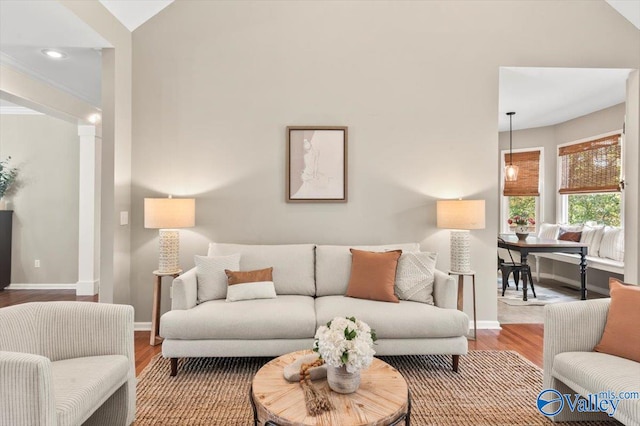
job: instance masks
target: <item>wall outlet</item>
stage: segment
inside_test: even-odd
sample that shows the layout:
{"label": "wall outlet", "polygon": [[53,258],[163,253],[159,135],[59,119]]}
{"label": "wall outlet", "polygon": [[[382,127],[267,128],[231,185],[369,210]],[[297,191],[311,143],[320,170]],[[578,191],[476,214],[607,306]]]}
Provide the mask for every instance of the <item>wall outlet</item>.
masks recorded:
{"label": "wall outlet", "polygon": [[35,268],[40,268],[40,260],[35,260],[34,265]]}

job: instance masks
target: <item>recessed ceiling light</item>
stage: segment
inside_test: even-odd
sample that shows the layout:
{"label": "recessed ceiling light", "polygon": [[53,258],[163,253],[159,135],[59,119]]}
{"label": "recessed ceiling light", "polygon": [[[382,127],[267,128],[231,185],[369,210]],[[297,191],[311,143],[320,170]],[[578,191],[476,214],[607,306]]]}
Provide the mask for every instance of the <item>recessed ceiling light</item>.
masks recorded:
{"label": "recessed ceiling light", "polygon": [[57,50],[51,49],[44,49],[40,51],[42,52],[41,53],[50,58],[55,59],[63,59],[69,56],[65,53]]}

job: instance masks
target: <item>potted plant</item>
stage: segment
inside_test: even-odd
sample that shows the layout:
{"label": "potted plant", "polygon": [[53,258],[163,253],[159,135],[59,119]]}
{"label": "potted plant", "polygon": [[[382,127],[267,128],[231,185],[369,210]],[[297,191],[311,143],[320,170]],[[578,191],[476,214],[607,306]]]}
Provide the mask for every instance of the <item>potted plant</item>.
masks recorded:
{"label": "potted plant", "polygon": [[535,220],[532,218],[527,218],[517,215],[507,220],[509,225],[515,225],[515,232],[519,240],[525,240],[529,233],[529,226],[535,225]]}
{"label": "potted plant", "polygon": [[10,167],[9,164],[11,157],[6,157],[8,158],[4,160],[0,160],[0,209],[4,209],[5,205],[4,197],[15,182],[18,174],[18,169]]}
{"label": "potted plant", "polygon": [[365,323],[353,317],[348,318],[336,317],[324,326],[319,327],[315,335],[314,351],[318,352],[327,365],[327,380],[330,388],[339,393],[351,393],[356,391],[360,383],[360,371],[369,367],[372,362],[375,352],[372,347],[377,339],[375,331]]}

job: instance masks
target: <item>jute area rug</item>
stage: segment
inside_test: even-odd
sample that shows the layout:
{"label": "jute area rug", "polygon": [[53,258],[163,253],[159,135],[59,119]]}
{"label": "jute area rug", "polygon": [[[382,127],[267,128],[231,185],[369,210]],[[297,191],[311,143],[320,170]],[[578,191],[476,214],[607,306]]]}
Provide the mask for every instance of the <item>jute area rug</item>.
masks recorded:
{"label": "jute area rug", "polygon": [[[561,425],[553,423],[537,411],[536,398],[542,386],[542,371],[513,351],[471,351],[468,355],[461,357],[459,374],[452,372],[450,356],[406,356],[381,358],[399,370],[408,382],[412,399],[411,425]],[[135,425],[253,425],[253,413],[248,399],[252,375],[271,358],[197,358],[181,360],[177,377],[169,377],[169,361],[157,355],[140,375],[137,387],[137,413]],[[600,423],[568,423],[567,425],[595,425]]]}

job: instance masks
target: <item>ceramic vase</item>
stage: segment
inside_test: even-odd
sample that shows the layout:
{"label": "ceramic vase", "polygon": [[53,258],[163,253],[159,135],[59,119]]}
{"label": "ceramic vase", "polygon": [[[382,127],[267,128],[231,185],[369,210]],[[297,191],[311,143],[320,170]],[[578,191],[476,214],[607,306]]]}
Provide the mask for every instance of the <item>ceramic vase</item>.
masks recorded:
{"label": "ceramic vase", "polygon": [[526,225],[517,225],[515,228],[515,232],[518,239],[524,241],[527,237],[529,233],[528,230],[528,226]]}
{"label": "ceramic vase", "polygon": [[358,389],[360,382],[360,372],[348,373],[345,366],[337,367],[327,365],[327,379],[330,389],[338,393],[345,394],[353,393]]}

